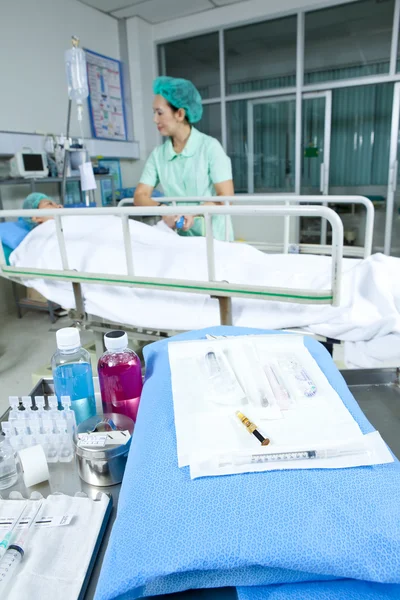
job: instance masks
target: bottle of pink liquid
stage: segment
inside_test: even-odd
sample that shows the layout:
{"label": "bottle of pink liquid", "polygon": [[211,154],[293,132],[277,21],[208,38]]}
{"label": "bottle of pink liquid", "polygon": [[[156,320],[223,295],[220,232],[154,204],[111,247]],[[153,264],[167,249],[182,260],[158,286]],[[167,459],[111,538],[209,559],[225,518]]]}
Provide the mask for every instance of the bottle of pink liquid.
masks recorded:
{"label": "bottle of pink liquid", "polygon": [[104,342],[107,350],[100,358],[98,364],[98,370],[103,409],[104,413],[117,413],[125,415],[136,421],[142,388],[142,377],[140,360],[134,351],[128,348],[128,338],[125,332],[118,330],[105,333]]}

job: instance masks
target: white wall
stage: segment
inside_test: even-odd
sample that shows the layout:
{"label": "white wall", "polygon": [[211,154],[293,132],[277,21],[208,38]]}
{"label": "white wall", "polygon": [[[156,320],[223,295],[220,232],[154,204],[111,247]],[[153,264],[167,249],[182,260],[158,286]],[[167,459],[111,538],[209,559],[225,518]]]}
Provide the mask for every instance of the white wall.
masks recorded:
{"label": "white wall", "polygon": [[[82,47],[119,59],[118,24],[116,20],[74,0],[14,0],[9,2],[2,2],[0,24],[1,85],[0,104],[0,131],[40,132],[57,133],[65,132],[67,112],[67,92],[64,61],[64,51],[70,47],[71,35],[80,36]],[[84,134],[90,136],[90,127],[86,112],[84,123]],[[78,132],[74,109],[71,133],[77,136]]]}
{"label": "white wall", "polygon": [[128,54],[129,55],[132,109],[134,117],[134,138],[139,141],[141,164],[134,166],[136,170],[140,171],[144,161],[154,147],[160,143],[160,137],[154,124],[152,107],[153,95],[152,87],[153,81],[157,74],[156,48],[153,39],[153,27],[137,16],[127,21]]}
{"label": "white wall", "polygon": [[[1,2],[0,26],[0,74],[1,78],[0,107],[0,131],[32,133],[65,133],[68,101],[64,61],[64,51],[70,47],[72,34],[79,36],[83,47],[117,59],[126,58],[120,53],[118,21],[75,0],[16,0],[5,2]],[[30,191],[29,186],[17,187],[1,187],[4,208],[20,208],[25,197]],[[121,168],[123,187],[131,187],[136,184],[141,170],[139,161],[121,160]],[[0,278],[0,314],[13,308],[9,282]],[[59,185],[38,185],[37,189],[59,200]],[[91,133],[87,109],[85,102],[84,135],[91,138]],[[76,118],[76,110],[73,106],[71,135],[79,134]],[[5,176],[4,162],[0,161],[0,176]],[[96,191],[97,202],[100,203],[100,192]],[[136,121],[141,122],[141,114]]]}
{"label": "white wall", "polygon": [[[65,133],[68,101],[64,61],[64,51],[70,47],[71,35],[79,35],[83,47],[117,59],[121,58],[118,21],[75,0],[39,0],[35,3],[30,0],[14,0],[1,6],[0,31],[1,80],[0,107],[0,131],[20,132]],[[20,208],[23,200],[30,191],[29,187],[3,187],[2,192],[4,208]],[[136,182],[139,169],[136,162],[121,160],[123,187],[132,187]],[[59,188],[58,184],[41,186],[37,183],[37,190],[59,199]],[[85,102],[84,129],[85,136],[91,137],[88,112]],[[73,105],[71,134],[78,134],[75,105]],[[4,163],[0,161],[0,176],[7,176]]]}

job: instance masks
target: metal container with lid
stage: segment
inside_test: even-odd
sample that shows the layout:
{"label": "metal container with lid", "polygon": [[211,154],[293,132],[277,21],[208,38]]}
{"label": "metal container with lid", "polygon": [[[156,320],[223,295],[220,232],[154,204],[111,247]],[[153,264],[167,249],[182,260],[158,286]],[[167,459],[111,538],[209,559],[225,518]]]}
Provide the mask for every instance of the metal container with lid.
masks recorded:
{"label": "metal container with lid", "polygon": [[108,486],[120,483],[122,480],[130,447],[131,437],[126,444],[101,448],[91,448],[78,445],[78,435],[91,432],[110,431],[116,430],[123,431],[128,431],[132,437],[134,426],[133,420],[124,415],[109,413],[102,415],[97,415],[88,419],[80,424],[77,429],[74,438],[74,443],[79,474],[82,480],[89,484],[96,486]]}

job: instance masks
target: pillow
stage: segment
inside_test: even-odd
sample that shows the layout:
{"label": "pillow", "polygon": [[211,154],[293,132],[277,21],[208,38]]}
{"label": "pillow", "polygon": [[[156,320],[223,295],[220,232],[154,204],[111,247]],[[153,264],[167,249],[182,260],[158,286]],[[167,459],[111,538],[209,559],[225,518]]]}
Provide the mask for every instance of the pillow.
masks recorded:
{"label": "pillow", "polygon": [[8,222],[0,223],[0,238],[3,243],[14,251],[30,231],[25,225],[19,221],[17,222]]}
{"label": "pillow", "polygon": [[6,265],[10,266],[10,259],[9,261],[10,256],[13,251],[10,247],[4,244],[2,244],[3,249],[5,257],[6,263]]}

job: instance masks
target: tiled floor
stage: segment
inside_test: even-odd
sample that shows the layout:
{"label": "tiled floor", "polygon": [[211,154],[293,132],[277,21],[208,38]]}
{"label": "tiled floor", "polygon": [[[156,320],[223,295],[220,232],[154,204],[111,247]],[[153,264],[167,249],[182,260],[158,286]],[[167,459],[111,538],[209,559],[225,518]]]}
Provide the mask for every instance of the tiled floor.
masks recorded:
{"label": "tiled floor", "polygon": [[[1,316],[0,325],[0,415],[5,411],[8,405],[8,395],[26,395],[32,390],[32,375],[37,369],[50,362],[51,357],[56,348],[55,331],[70,324],[67,318],[59,319],[55,325],[51,324],[47,313],[28,312],[20,319],[13,315]],[[93,337],[91,333],[84,331],[81,335],[81,341],[85,344],[91,342]]]}

